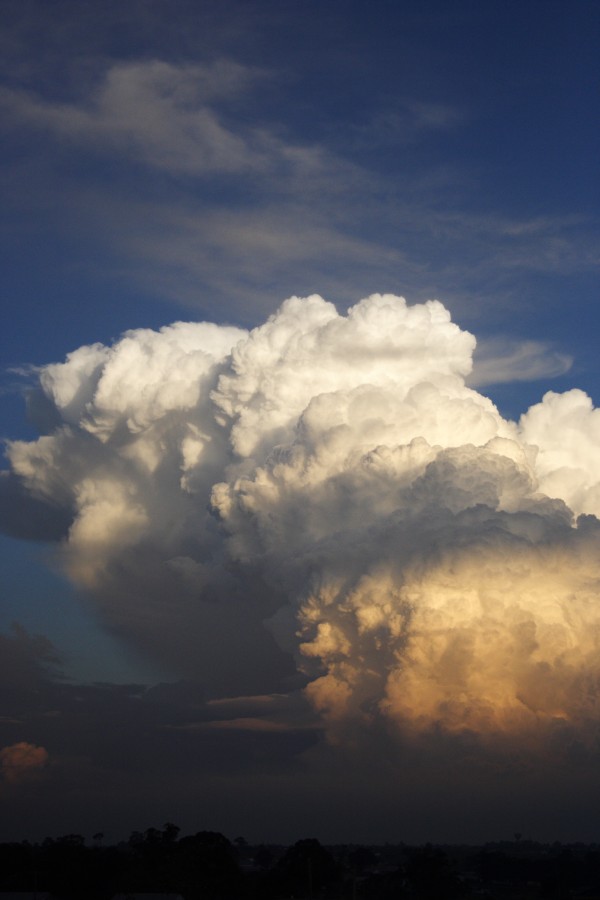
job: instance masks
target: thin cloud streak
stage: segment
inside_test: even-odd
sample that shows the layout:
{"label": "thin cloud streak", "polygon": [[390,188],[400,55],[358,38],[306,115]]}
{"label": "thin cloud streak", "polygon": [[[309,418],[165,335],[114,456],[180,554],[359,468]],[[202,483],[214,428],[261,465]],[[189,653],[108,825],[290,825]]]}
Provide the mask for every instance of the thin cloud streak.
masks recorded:
{"label": "thin cloud streak", "polygon": [[284,144],[268,131],[254,126],[236,130],[226,125],[226,110],[220,116],[211,106],[249,91],[256,82],[267,77],[267,73],[226,60],[207,65],[175,65],[159,60],[149,62],[115,64],[106,72],[104,82],[94,91],[87,105],[57,104],[24,92],[4,87],[0,92],[0,102],[7,117],[35,129],[39,129],[97,153],[100,148],[110,154],[123,155],[133,161],[171,174],[201,177],[214,174],[271,175],[281,166],[286,166],[286,175],[319,169],[319,154],[307,148]]}
{"label": "thin cloud streak", "polygon": [[566,354],[562,353],[550,344],[540,341],[513,341],[497,338],[478,341],[473,371],[467,379],[469,386],[481,388],[485,386],[522,381],[532,381],[561,376],[569,372],[573,364],[572,358]]}
{"label": "thin cloud streak", "polygon": [[[45,158],[39,159],[31,142],[29,163],[13,163],[7,194],[23,196],[22,183],[38,185],[32,197],[39,222],[59,205],[66,212],[62,226],[102,244],[108,259],[154,295],[204,310],[218,297],[227,319],[250,321],[249,311],[268,313],[291,282],[299,293],[309,293],[319,285],[342,302],[376,280],[392,290],[399,282],[422,299],[443,289],[454,294],[454,309],[477,314],[476,304],[506,303],[514,278],[538,273],[594,270],[599,263],[594,238],[597,222],[575,214],[519,217],[468,208],[479,187],[454,167],[394,173],[393,180],[353,157],[351,145],[327,146],[325,142],[299,143],[275,120],[251,125],[240,118],[236,104],[254,98],[261,83],[275,84],[277,74],[225,59],[208,64],[176,64],[157,59],[147,62],[113,63],[79,102],[60,103],[14,88],[3,88],[4,129],[14,137],[41,129],[49,136]],[[433,104],[404,100],[413,122],[407,125],[407,140],[419,121],[423,137],[438,127],[460,127],[457,115]],[[65,171],[62,161],[82,151],[95,162],[87,182]],[[480,300],[465,299],[477,283]],[[152,173],[162,173],[162,180],[148,183]]]}

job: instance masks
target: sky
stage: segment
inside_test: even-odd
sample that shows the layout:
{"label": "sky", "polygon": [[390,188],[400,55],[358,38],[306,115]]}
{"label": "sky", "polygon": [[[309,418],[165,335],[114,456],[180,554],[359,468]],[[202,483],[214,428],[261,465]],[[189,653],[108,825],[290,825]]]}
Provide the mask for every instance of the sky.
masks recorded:
{"label": "sky", "polygon": [[0,430],[4,451],[0,481],[0,840],[101,831],[113,839],[171,820],[185,831],[216,830],[255,841],[482,841],[522,835],[542,840],[598,840],[600,821],[594,799],[600,784],[600,367],[597,351],[598,310],[600,5],[592,0],[511,2],[210,0],[4,0],[0,10],[1,231],[3,319],[0,337]]}

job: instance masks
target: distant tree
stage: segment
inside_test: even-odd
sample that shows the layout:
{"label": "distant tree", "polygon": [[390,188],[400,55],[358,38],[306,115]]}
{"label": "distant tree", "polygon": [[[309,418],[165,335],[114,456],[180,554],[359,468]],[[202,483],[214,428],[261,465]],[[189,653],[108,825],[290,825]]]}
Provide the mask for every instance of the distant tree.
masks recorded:
{"label": "distant tree", "polygon": [[71,833],[58,838],[55,843],[60,844],[64,846],[79,847],[85,846],[85,839],[82,835]]}
{"label": "distant tree", "polygon": [[377,864],[377,857],[372,849],[364,847],[357,847],[348,854],[348,862],[351,868],[356,872],[361,873],[366,869],[371,868]]}
{"label": "distant tree", "polygon": [[254,861],[257,866],[262,869],[268,869],[273,862],[274,858],[273,852],[263,845],[260,845],[257,850],[254,856]]}
{"label": "distant tree", "polygon": [[558,856],[546,862],[544,875],[541,880],[541,893],[544,898],[553,898],[553,900],[561,900],[572,896],[572,888],[575,878],[575,862],[569,849],[562,849]]}
{"label": "distant tree", "polygon": [[227,838],[220,833],[206,831],[179,839],[177,846],[177,866],[179,875],[178,890],[187,898],[210,898],[210,900],[220,900],[242,894],[242,879],[234,848]]}
{"label": "distant tree", "polygon": [[75,900],[81,896],[92,898],[98,896],[98,881],[90,850],[86,848],[83,836],[76,834],[67,834],[55,840],[45,840],[42,847],[43,852],[40,861],[40,879],[53,895],[61,900]]}
{"label": "distant tree", "polygon": [[450,900],[464,896],[464,887],[456,874],[453,870],[447,855],[443,850],[429,844],[424,847],[414,851],[410,855],[405,871],[407,883],[412,895],[420,900]]}
{"label": "distant tree", "polygon": [[[408,897],[404,870],[399,866],[395,871],[386,871],[382,873],[370,873],[358,886],[354,883],[352,895],[356,894],[363,900],[403,900]],[[438,900],[446,900],[441,896]],[[409,896],[414,897],[414,893]]]}
{"label": "distant tree", "polygon": [[149,827],[144,833],[143,838],[145,844],[154,847],[162,842],[163,838],[163,833],[158,829],[153,827]]}
{"label": "distant tree", "polygon": [[175,876],[175,858],[179,828],[171,823],[166,823],[163,830],[153,827],[146,829],[143,833],[136,831],[132,832],[128,841],[129,855],[126,868],[121,877],[121,889],[128,891],[167,891],[171,889]]}
{"label": "distant tree", "polygon": [[20,843],[6,843],[0,845],[0,889],[7,891],[12,890],[27,889],[36,882],[36,849],[39,854],[39,848],[35,848],[27,842]]}
{"label": "distant tree", "polygon": [[315,896],[325,888],[331,886],[337,879],[338,874],[336,864],[331,854],[322,846],[318,840],[312,838],[300,840],[287,850],[277,864],[275,871],[282,889],[286,891],[288,896],[304,896],[311,898]]}
{"label": "distant tree", "polygon": [[168,822],[163,826],[162,838],[163,842],[168,843],[172,843],[176,841],[178,836],[180,832],[180,828],[172,823]]}

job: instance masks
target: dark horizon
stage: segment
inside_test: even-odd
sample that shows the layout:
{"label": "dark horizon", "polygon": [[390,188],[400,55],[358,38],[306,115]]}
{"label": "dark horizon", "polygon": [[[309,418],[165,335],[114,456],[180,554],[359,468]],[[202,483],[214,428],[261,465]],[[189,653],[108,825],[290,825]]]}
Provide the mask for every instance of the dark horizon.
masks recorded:
{"label": "dark horizon", "polygon": [[217,832],[205,831],[183,836],[176,825],[167,822],[162,829],[152,828],[133,833],[127,842],[111,847],[100,833],[95,835],[93,846],[86,845],[80,835],[70,834],[56,840],[47,839],[40,845],[0,843],[0,891],[36,888],[37,893],[47,890],[55,900],[73,900],[84,893],[88,900],[109,900],[113,897],[160,891],[162,896],[178,895],[187,900],[198,898],[281,900],[290,897],[324,898],[331,897],[371,900],[404,900],[448,900],[482,895],[491,898],[520,897],[532,898],[583,896],[596,899],[600,894],[600,845],[535,844],[515,834],[513,841],[484,845],[324,845],[314,838],[302,838],[289,846],[268,844],[250,845],[240,836],[232,842]]}

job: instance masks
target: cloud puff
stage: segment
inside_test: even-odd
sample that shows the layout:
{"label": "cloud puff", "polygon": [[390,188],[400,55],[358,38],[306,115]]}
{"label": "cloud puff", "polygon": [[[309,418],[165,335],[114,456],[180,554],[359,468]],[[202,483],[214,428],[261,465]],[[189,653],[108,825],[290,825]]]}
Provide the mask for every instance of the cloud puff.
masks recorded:
{"label": "cloud puff", "polygon": [[600,510],[600,459],[598,455],[598,447],[600,443],[600,413],[593,406],[592,400],[581,390],[574,389],[562,394],[548,392],[540,403],[534,405],[522,416],[520,424],[523,439],[539,448],[536,464],[536,471],[540,480],[540,489],[552,496],[560,496],[576,511],[598,515]]}
{"label": "cloud puff", "polygon": [[68,575],[95,599],[107,622],[176,668],[205,680],[213,694],[278,691],[292,676],[292,658],[315,708],[324,716],[332,735],[348,723],[379,723],[393,732],[416,735],[437,727],[449,733],[512,734],[568,726],[595,735],[600,664],[599,543],[600,487],[598,414],[584,393],[548,394],[517,423],[505,420],[490,400],[467,385],[476,339],[453,323],[447,310],[437,300],[412,306],[392,295],[371,295],[343,315],[317,295],[287,300],[267,322],[249,332],[208,324],[178,323],[158,332],[132,331],[111,347],[85,347],[41,371],[37,409],[50,408],[39,423],[56,422],[37,442],[13,442],[8,449],[12,472],[26,494],[69,513],[71,525],[59,549]]}
{"label": "cloud puff", "polygon": [[2,775],[6,782],[13,784],[25,780],[39,773],[46,765],[48,761],[48,754],[45,748],[25,742],[19,742],[10,746],[5,747],[0,750],[0,763]]}

